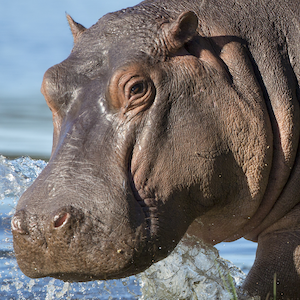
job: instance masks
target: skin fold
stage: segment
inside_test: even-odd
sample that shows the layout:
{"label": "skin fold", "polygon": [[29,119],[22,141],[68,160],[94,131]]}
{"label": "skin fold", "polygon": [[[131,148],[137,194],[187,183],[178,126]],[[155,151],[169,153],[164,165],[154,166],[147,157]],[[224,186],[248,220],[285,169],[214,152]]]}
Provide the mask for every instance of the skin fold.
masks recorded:
{"label": "skin fold", "polygon": [[19,201],[12,222],[15,252],[19,266],[26,275],[34,278],[48,276],[71,281],[83,281],[125,277],[142,271],[171,252],[185,233],[193,234],[213,245],[223,241],[231,241],[244,237],[258,243],[256,260],[243,286],[250,295],[260,295],[264,300],[273,289],[273,277],[277,274],[277,299],[300,299],[299,256],[300,234],[299,189],[300,169],[298,148],[300,127],[299,122],[299,4],[295,1],[247,1],[243,0],[213,1],[185,1],[162,0],[143,2],[134,7],[106,15],[88,30],[67,16],[74,39],[74,46],[69,58],[45,72],[41,90],[53,115],[54,132],[52,153],[48,165]]}

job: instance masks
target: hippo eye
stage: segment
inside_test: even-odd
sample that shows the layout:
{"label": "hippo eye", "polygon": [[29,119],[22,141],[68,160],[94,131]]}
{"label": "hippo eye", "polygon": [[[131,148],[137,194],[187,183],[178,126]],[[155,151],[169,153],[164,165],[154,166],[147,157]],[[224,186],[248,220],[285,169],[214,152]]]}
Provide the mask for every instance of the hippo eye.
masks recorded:
{"label": "hippo eye", "polygon": [[152,104],[155,97],[155,87],[153,82],[150,76],[145,71],[138,69],[134,66],[135,67],[122,68],[115,73],[110,80],[107,92],[107,98],[112,107],[116,109],[121,109],[121,113],[124,115],[131,111],[135,112],[129,114],[131,116],[145,110]]}
{"label": "hippo eye", "polygon": [[143,93],[144,89],[144,84],[145,83],[141,82],[139,83],[138,83],[132,86],[130,90],[130,96],[136,95],[142,93]]}

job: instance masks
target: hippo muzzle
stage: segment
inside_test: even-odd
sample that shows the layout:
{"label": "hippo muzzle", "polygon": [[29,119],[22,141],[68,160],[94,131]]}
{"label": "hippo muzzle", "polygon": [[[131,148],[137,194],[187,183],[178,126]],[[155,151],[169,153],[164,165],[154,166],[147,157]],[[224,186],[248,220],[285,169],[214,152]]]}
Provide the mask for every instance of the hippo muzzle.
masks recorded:
{"label": "hippo muzzle", "polygon": [[[68,192],[67,201],[60,190],[59,195],[54,191],[60,189],[58,185],[45,192],[49,188],[38,187],[34,184],[21,198],[16,212],[12,220],[12,230],[14,238],[14,247],[19,266],[26,275],[33,278],[48,276],[70,281],[85,281],[99,279],[108,279],[118,277],[125,277],[141,271],[152,263],[148,258],[153,249],[149,240],[149,230],[142,207],[138,203],[132,195],[128,195],[125,203],[113,206],[99,202],[93,207],[90,200],[85,199],[81,191]],[[47,196],[48,202],[42,207],[38,205],[38,201],[43,201]],[[48,180],[44,177],[43,182],[49,182],[51,175]],[[44,171],[51,167],[51,162]],[[106,201],[114,201],[108,197]],[[100,214],[98,209],[103,210]],[[144,253],[145,257],[140,255]]]}

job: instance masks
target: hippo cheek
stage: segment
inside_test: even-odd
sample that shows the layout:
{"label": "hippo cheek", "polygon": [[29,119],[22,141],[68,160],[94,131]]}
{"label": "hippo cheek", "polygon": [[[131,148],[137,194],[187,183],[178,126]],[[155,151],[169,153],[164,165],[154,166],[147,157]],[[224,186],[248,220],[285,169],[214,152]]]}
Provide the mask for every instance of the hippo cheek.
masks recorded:
{"label": "hippo cheek", "polygon": [[12,219],[12,228],[14,239],[14,247],[17,260],[21,270],[28,276],[34,278],[49,276],[63,280],[74,281],[82,281],[97,280],[126,277],[141,271],[148,267],[151,263],[149,254],[145,244],[146,239],[145,224],[141,223],[137,228],[133,228],[123,220],[119,220],[119,227],[112,230],[100,224],[98,220],[90,215],[83,213],[81,209],[78,209],[71,206],[67,206],[52,214],[50,219],[41,220],[35,215],[31,215],[24,210],[18,211]]}

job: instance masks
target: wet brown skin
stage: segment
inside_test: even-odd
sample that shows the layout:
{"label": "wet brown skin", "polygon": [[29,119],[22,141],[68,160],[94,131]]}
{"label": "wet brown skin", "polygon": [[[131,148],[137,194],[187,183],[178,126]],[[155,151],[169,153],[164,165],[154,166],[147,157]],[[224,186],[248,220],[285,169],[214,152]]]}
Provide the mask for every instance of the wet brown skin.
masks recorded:
{"label": "wet brown skin", "polygon": [[95,25],[88,29],[68,18],[74,38],[74,48],[68,58],[45,73],[41,90],[53,114],[54,133],[52,154],[48,165],[19,201],[12,223],[15,253],[21,270],[29,277],[49,276],[72,281],[118,278],[138,273],[169,254],[186,232],[197,235],[209,244],[233,240],[243,236],[259,243],[256,261],[243,286],[251,294],[258,294],[265,298],[272,289],[274,272],[278,273],[278,299],[300,299],[299,218],[299,99],[299,9],[296,3],[230,0],[223,3],[211,1],[145,1],[135,7],[104,16]]}

